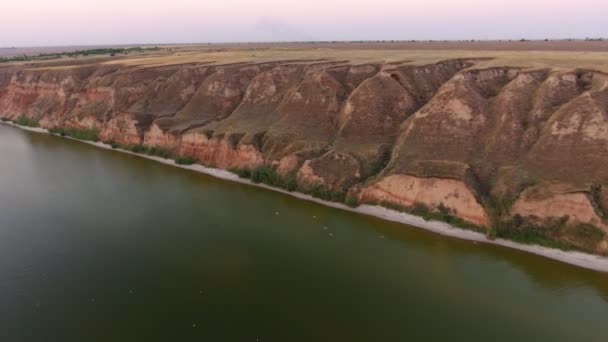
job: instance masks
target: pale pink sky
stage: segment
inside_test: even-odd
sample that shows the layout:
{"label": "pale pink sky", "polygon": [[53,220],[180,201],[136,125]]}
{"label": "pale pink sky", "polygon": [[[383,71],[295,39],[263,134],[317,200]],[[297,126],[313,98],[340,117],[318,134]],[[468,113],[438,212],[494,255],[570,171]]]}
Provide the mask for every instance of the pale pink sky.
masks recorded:
{"label": "pale pink sky", "polygon": [[8,0],[0,6],[0,47],[42,45],[160,43],[308,40],[364,40],[387,39],[407,40],[446,39],[520,39],[608,37],[608,0],[410,0],[167,0]]}

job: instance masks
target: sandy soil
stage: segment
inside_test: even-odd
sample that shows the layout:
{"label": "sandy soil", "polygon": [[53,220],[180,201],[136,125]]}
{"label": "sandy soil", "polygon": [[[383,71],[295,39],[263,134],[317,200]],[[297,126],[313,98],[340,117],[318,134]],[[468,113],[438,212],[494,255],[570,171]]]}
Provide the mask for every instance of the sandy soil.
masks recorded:
{"label": "sandy soil", "polygon": [[[376,206],[362,205],[356,208],[352,208],[343,204],[321,200],[308,195],[275,188],[262,184],[257,184],[242,178],[228,171],[205,167],[201,165],[177,165],[174,160],[134,153],[130,151],[119,149],[114,149],[109,145],[99,142],[83,141],[67,137],[66,138],[70,139],[113,151],[121,152],[156,161],[164,164],[198,172],[218,178],[255,186],[278,192],[331,207],[357,213],[377,217],[389,221],[397,222],[426,230],[449,237],[496,245],[514,249],[534,254],[584,268],[608,273],[608,258],[580,252],[570,251],[565,251],[533,245],[527,245],[501,239],[490,240],[483,234],[454,227],[446,223],[437,221],[427,221],[420,217]],[[46,129],[25,127],[8,122],[1,122],[29,131],[50,134]]]}

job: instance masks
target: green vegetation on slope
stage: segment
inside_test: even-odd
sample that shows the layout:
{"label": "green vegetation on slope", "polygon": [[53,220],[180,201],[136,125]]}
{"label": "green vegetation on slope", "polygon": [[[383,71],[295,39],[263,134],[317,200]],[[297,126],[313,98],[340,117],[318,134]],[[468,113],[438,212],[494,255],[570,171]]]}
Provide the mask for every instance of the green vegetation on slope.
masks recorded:
{"label": "green vegetation on slope", "polygon": [[313,197],[329,201],[344,203],[346,198],[346,193],[342,191],[333,191],[327,187],[323,185],[318,184],[308,189],[303,189],[303,192],[312,195]]}
{"label": "green vegetation on slope", "polygon": [[180,165],[191,165],[196,163],[197,161],[195,158],[191,157],[177,157],[175,160],[176,163]]}
{"label": "green vegetation on slope", "polygon": [[537,245],[565,250],[579,250],[589,252],[595,252],[596,246],[606,237],[606,233],[595,227],[589,224],[568,224],[568,216],[556,219],[546,219],[541,223],[536,223],[525,220],[520,215],[515,215],[512,219],[501,221],[496,227],[496,237],[512,240],[520,243]]}
{"label": "green vegetation on slope", "polygon": [[175,155],[169,150],[158,147],[153,147],[142,145],[134,145],[132,146],[124,146],[120,148],[122,148],[131,151],[135,153],[144,154],[168,159],[172,159]]}
{"label": "green vegetation on slope", "polygon": [[114,149],[120,148],[121,149],[133,152],[134,153],[141,154],[169,159],[174,159],[176,164],[183,165],[190,165],[194,164],[198,162],[194,157],[190,156],[177,156],[173,151],[166,149],[154,146],[147,146],[142,144],[132,145],[125,145],[119,144],[113,141],[105,141],[104,143],[111,146]]}
{"label": "green vegetation on slope", "polygon": [[246,169],[233,168],[228,170],[236,174],[240,177],[250,179],[255,183],[260,183],[284,189],[290,191],[297,191],[297,182],[294,174],[291,174],[285,177],[281,177],[274,168],[262,165],[252,170],[245,168]]}
{"label": "green vegetation on slope", "polygon": [[49,129],[49,133],[57,134],[61,136],[66,136],[77,139],[81,140],[90,141],[95,141],[93,142],[99,141],[99,136],[97,130],[93,129],[75,128],[63,128],[56,127]]}
{"label": "green vegetation on slope", "polygon": [[[317,185],[310,187],[299,186],[294,172],[282,177],[278,174],[274,168],[267,166],[260,166],[252,170],[235,168],[228,170],[243,178],[251,179],[255,183],[260,183],[284,189],[291,192],[293,191],[297,191],[301,193],[308,194],[316,198],[334,202],[345,203],[346,199],[346,193],[333,191],[322,185]],[[356,206],[356,204],[350,203],[351,206]]]}
{"label": "green vegetation on slope", "polygon": [[38,120],[37,120],[23,116],[20,116],[15,122],[17,125],[29,127],[39,127],[39,123]]}
{"label": "green vegetation on slope", "polygon": [[[421,217],[425,220],[429,221],[430,220],[445,222],[453,226],[463,229],[483,233],[487,232],[484,228],[477,226],[458,217],[448,208],[441,203],[435,211],[426,205],[418,202],[410,207],[404,207],[388,202],[383,202],[378,204],[387,208]],[[371,205],[375,203],[367,203]]]}

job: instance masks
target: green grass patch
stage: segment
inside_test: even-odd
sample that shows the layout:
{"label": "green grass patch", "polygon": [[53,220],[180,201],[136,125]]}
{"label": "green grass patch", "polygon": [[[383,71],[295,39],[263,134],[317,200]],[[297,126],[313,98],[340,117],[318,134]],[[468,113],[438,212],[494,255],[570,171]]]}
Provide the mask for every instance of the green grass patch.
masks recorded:
{"label": "green grass patch", "polygon": [[113,141],[104,141],[103,143],[110,146],[113,149],[119,148],[120,146],[119,144]]}
{"label": "green grass patch", "polygon": [[541,222],[532,222],[523,218],[517,214],[514,217],[503,221],[496,225],[496,237],[512,240],[520,243],[537,245],[564,250],[577,250],[594,253],[597,244],[606,238],[606,233],[593,225],[580,223],[578,224],[572,224],[568,223],[568,217],[554,218],[545,219]]}
{"label": "green grass patch", "polygon": [[[117,149],[117,148],[135,153],[140,154],[159,157],[167,159],[173,159],[176,155],[170,150],[159,147],[154,146],[152,147],[141,144],[131,145],[125,145],[116,143],[112,141],[106,142],[106,144],[110,145],[113,149]],[[189,158],[179,158],[175,159],[178,164],[181,162],[185,164],[189,164]],[[194,159],[191,163],[192,164],[196,162]],[[180,159],[180,162],[177,160]]]}
{"label": "green grass patch", "polygon": [[298,186],[297,181],[297,179],[295,173],[293,173],[288,175],[282,179],[281,187],[282,187],[290,192],[296,191]]}
{"label": "green grass patch", "polygon": [[546,220],[542,226],[538,224],[525,221],[521,216],[517,215],[514,218],[500,222],[496,226],[496,237],[507,239],[526,244],[533,244],[566,250],[571,249],[571,246],[555,241],[555,237],[565,226],[568,217],[557,220]]}
{"label": "green grass patch", "polygon": [[295,191],[297,188],[297,182],[294,175],[292,174],[286,177],[282,177],[278,174],[274,168],[267,166],[262,165],[256,168],[251,171],[251,180],[255,183],[262,183],[271,186],[277,187],[291,191]]}
{"label": "green grass patch", "polygon": [[[485,229],[462,219],[456,216],[456,214],[450,209],[446,207],[441,203],[436,209],[430,209],[427,205],[418,202],[411,206],[407,207],[402,206],[389,202],[382,202],[376,205],[397,211],[403,212],[421,217],[427,221],[433,220],[447,223],[451,225],[462,229],[469,230],[481,233],[486,233]],[[367,203],[370,204],[377,204],[375,203]]]}
{"label": "green grass patch", "polygon": [[165,149],[158,147],[151,147],[139,144],[138,145],[124,146],[119,146],[124,149],[135,153],[142,154],[159,157],[167,159],[172,159],[174,155],[170,150]]}
{"label": "green grass patch", "polygon": [[228,170],[242,178],[251,179],[255,183],[260,183],[275,187],[281,188],[291,192],[297,190],[297,181],[294,173],[290,173],[289,175],[283,177],[278,174],[275,169],[269,166],[262,165],[251,170],[247,168],[232,168]]}
{"label": "green grass patch", "polygon": [[344,202],[346,205],[352,208],[355,208],[359,206],[359,203],[356,197],[352,196],[348,197],[348,195],[346,199]]}
{"label": "green grass patch", "polygon": [[99,136],[97,130],[93,129],[68,128],[60,128],[56,127],[49,130],[52,134],[57,134],[61,136],[67,136],[75,139],[87,141],[95,141],[93,142],[99,141]]}
{"label": "green grass patch", "polygon": [[180,165],[191,165],[196,163],[197,161],[195,158],[191,157],[179,157],[175,159],[175,162]]}
{"label": "green grass patch", "polygon": [[266,166],[261,166],[254,169],[251,174],[251,180],[255,183],[263,183],[269,185],[274,185],[278,183],[280,178],[274,169],[270,167]]}
{"label": "green grass patch", "polygon": [[327,187],[323,185],[315,185],[307,191],[313,197],[328,201],[332,201],[337,202],[344,203],[346,198],[346,193],[342,191],[333,191]]}
{"label": "green grass patch", "polygon": [[296,173],[293,172],[285,176],[280,176],[273,167],[263,165],[252,170],[245,168],[241,169],[235,168],[229,169],[229,171],[236,174],[240,177],[250,179],[255,183],[260,183],[275,187],[284,189],[291,192],[294,191],[305,193],[317,198],[329,201],[344,203],[346,198],[346,192],[335,192],[322,185],[317,185],[310,188],[300,188],[297,182]]}
{"label": "green grass patch", "polygon": [[247,168],[240,169],[238,168],[231,168],[227,171],[229,171],[239,176],[241,178],[251,179],[251,171]]}
{"label": "green grass patch", "polygon": [[38,120],[30,118],[24,116],[20,116],[15,122],[17,125],[29,127],[39,127],[39,123]]}

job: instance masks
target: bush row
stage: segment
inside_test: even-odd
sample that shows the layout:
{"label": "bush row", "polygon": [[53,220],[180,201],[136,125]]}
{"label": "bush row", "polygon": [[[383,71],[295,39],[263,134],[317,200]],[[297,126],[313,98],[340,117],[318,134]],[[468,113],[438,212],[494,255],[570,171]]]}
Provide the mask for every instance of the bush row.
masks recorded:
{"label": "bush row", "polygon": [[169,150],[158,147],[152,147],[139,144],[138,145],[124,146],[119,146],[122,148],[129,151],[140,154],[144,154],[168,159],[174,159],[174,154]]}
{"label": "bush row", "polygon": [[255,183],[260,183],[285,189],[291,192],[296,191],[307,194],[320,199],[337,202],[344,203],[355,208],[358,204],[355,199],[350,199],[346,201],[346,192],[333,191],[327,187],[322,185],[316,185],[312,187],[302,187],[298,185],[295,173],[295,171],[283,177],[278,174],[274,168],[264,165],[253,169],[241,168],[243,169],[235,168],[228,170],[243,178],[251,179]]}
{"label": "bush row", "polygon": [[167,159],[175,159],[176,164],[183,165],[191,165],[197,163],[197,161],[194,157],[188,156],[176,156],[171,150],[165,149],[158,147],[153,147],[140,144],[134,145],[125,145],[119,144],[113,141],[104,141],[105,144],[109,145],[114,149],[118,148],[136,153],[159,157]]}
{"label": "bush row", "polygon": [[606,235],[603,231],[593,225],[580,223],[578,224],[568,224],[569,217],[553,218],[546,219],[541,222],[532,222],[523,218],[519,215],[515,215],[514,217],[504,220],[497,224],[495,229],[497,237],[507,239],[526,244],[532,244],[565,250],[579,250],[589,252],[594,252],[598,243],[605,239]]}
{"label": "bush row", "polygon": [[381,202],[379,205],[387,208],[421,217],[426,221],[432,220],[444,222],[456,227],[467,230],[484,233],[485,229],[462,219],[456,216],[454,212],[440,203],[436,210],[430,208],[425,204],[418,202],[409,207],[404,207],[388,202]]}
{"label": "bush row", "polygon": [[293,191],[297,190],[297,182],[294,174],[291,174],[285,177],[281,177],[274,168],[267,166],[259,166],[252,170],[247,168],[233,168],[228,170],[236,174],[240,177],[250,179],[255,183],[260,183],[284,189],[289,191]]}
{"label": "bush row", "polygon": [[192,165],[196,163],[197,161],[195,158],[191,157],[177,157],[175,160],[176,163],[180,165]]}
{"label": "bush row", "polygon": [[14,123],[18,124],[17,125],[29,127],[39,127],[39,124],[38,120],[30,118],[24,116],[20,116]]}
{"label": "bush row", "polygon": [[95,141],[93,142],[99,141],[98,131],[94,129],[69,128],[62,128],[57,127],[49,129],[49,133],[57,134],[61,136],[66,136],[81,140],[90,141]]}

